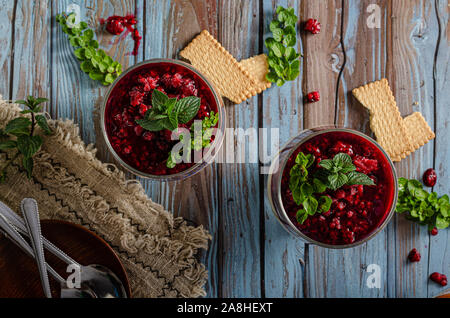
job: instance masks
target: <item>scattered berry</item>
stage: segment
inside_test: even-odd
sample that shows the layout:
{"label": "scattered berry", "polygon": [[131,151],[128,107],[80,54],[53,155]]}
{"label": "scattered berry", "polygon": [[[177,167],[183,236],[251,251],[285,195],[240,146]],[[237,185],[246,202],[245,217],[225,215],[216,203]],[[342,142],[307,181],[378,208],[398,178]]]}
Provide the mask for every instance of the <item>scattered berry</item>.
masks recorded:
{"label": "scattered berry", "polygon": [[419,252],[414,248],[410,251],[410,252],[408,256],[408,258],[410,262],[419,262],[421,258],[421,256]]}
{"label": "scattered berry", "polygon": [[437,177],[436,173],[434,169],[431,168],[426,170],[423,176],[423,181],[425,185],[429,187],[433,187],[436,183],[437,179]]}
{"label": "scattered berry", "polygon": [[442,286],[446,286],[447,284],[447,279],[446,275],[438,273],[439,272],[435,272],[430,275],[430,279],[435,282],[441,285]]}
{"label": "scattered berry", "polygon": [[438,230],[435,226],[430,232],[430,234],[434,236],[438,234]]}
{"label": "scattered berry", "polygon": [[304,29],[307,31],[311,32],[312,34],[316,34],[320,33],[321,25],[316,19],[308,19],[305,25]]}
{"label": "scattered berry", "polygon": [[320,96],[319,92],[315,91],[313,92],[308,93],[306,97],[307,101],[311,103],[316,102],[320,100]]}
{"label": "scattered berry", "polygon": [[134,47],[132,52],[133,56],[138,54],[138,50],[142,37],[139,32],[136,28],[137,21],[134,15],[129,15],[125,16],[112,16],[106,19],[107,20],[102,19],[100,24],[106,24],[106,30],[110,33],[114,35],[118,35],[122,33],[126,28],[131,34],[132,38],[134,41]]}
{"label": "scattered berry", "polygon": [[109,18],[108,18],[106,22],[106,30],[110,33],[114,35],[118,35],[122,33],[123,32],[125,28],[122,23],[123,21],[120,17],[114,16]]}

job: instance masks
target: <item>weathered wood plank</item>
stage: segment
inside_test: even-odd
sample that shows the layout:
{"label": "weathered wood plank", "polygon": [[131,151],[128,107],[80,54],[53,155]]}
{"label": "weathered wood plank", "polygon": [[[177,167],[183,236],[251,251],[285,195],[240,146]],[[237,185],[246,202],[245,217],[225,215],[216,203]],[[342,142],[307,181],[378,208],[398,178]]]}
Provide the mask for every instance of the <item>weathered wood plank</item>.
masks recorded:
{"label": "weathered wood plank", "polygon": [[[259,170],[258,163],[235,164],[227,163],[219,166],[219,196],[221,200],[219,208],[220,224],[220,241],[219,248],[221,268],[221,297],[261,297],[260,262],[260,219]],[[218,37],[219,42],[238,60],[258,54],[259,8],[259,1],[225,1],[219,1],[218,10],[220,27]],[[245,130],[258,127],[258,97],[254,97],[239,105],[235,105],[229,101],[225,101],[227,116],[227,127],[241,128]],[[252,151],[247,149],[246,153]]]}
{"label": "weathered wood plank", "polygon": [[0,0],[0,6],[3,10],[0,10],[0,49],[1,47],[0,56],[0,95],[2,95],[4,99],[9,99],[13,98],[10,95],[11,57],[13,56],[14,42],[12,38],[13,36],[13,24],[12,22],[15,17],[16,10],[15,1],[5,0]]}
{"label": "weathered wood plank", "polygon": [[[352,1],[345,3],[343,15],[343,33],[342,38],[346,56],[339,85],[336,117],[335,121],[337,125],[355,129],[371,135],[368,112],[355,100],[351,94],[352,89],[368,82],[376,80],[385,76],[385,32],[386,14],[382,14],[381,28],[369,28],[367,24],[368,13],[366,12],[368,5],[375,4],[379,6],[381,13],[386,11],[386,1]],[[326,257],[327,261],[323,267],[332,268],[331,277],[327,277],[326,286],[321,286],[317,290],[321,296],[344,297],[384,297],[387,293],[387,246],[386,231],[383,231],[367,243],[345,251],[333,251]],[[381,288],[369,288],[366,283],[367,279],[370,274],[366,271],[369,264],[379,265],[381,277]],[[343,275],[336,275],[336,271],[343,273]],[[335,60],[336,65],[343,64]]]}
{"label": "weathered wood plank", "polygon": [[[265,240],[264,251],[264,284],[266,297],[303,297],[305,292],[303,288],[305,277],[305,254],[305,242],[289,234],[284,230],[272,212],[270,204],[267,199],[267,194],[265,191],[264,196],[264,236]],[[282,88],[274,86],[262,94],[261,122],[260,127],[271,129],[279,129],[280,143],[280,148],[291,138],[298,134],[304,127],[303,119],[305,110],[302,100],[302,83],[306,79],[305,58],[301,59],[301,74],[295,81],[286,83]],[[270,36],[269,26],[278,5],[294,7],[296,15],[302,20],[304,16],[301,12],[303,8],[300,1],[263,1],[264,27],[264,37]],[[297,51],[304,54],[303,43],[298,35]],[[264,191],[267,189],[267,178],[264,178]],[[263,52],[267,53],[266,47]]]}
{"label": "weathered wood plank", "polygon": [[14,46],[13,67],[14,73],[12,77],[11,87],[12,94],[11,99],[22,99],[29,95],[45,97],[50,97],[50,85],[49,77],[51,61],[50,60],[50,40],[51,18],[51,11],[48,3],[44,1],[33,2],[17,0],[16,18],[14,22],[15,37]]}
{"label": "weathered wood plank", "polygon": [[[308,1],[302,3],[302,16],[305,20],[309,18],[314,18],[320,21],[322,28],[320,34],[314,36],[305,33],[302,38],[304,42],[305,68],[303,83],[303,92],[306,93],[313,90],[318,90],[321,95],[321,101],[313,104],[304,106],[304,120],[305,128],[315,127],[323,125],[334,125],[336,116],[336,95],[340,70],[344,60],[343,50],[341,46],[342,9],[342,1]],[[351,251],[331,250],[308,244],[307,283],[308,288],[304,293],[309,297],[344,297],[351,294],[350,281],[354,280],[355,273],[359,273],[358,261]]]}
{"label": "weathered wood plank", "polygon": [[[160,183],[147,180],[141,180],[149,196],[156,202],[160,203],[173,212],[175,216],[182,216],[198,225],[202,224],[209,230],[212,236],[212,240],[208,249],[201,258],[209,272],[209,277],[206,287],[207,297],[217,297],[219,292],[219,277],[218,250],[219,232],[218,207],[217,164],[212,164],[190,179],[178,182],[166,183]],[[145,18],[144,53],[145,59],[154,58],[177,58],[178,52],[203,29],[207,29],[212,34],[217,36],[217,26],[216,1],[186,1],[147,1],[145,8]]]}
{"label": "weathered wood plank", "polygon": [[[450,176],[448,158],[450,158],[450,149],[448,146],[448,142],[450,134],[450,120],[448,116],[448,107],[450,104],[449,88],[450,84],[450,52],[449,48],[450,42],[450,35],[449,12],[448,1],[442,0],[438,0],[435,8],[438,30],[434,28],[433,32],[438,32],[439,40],[437,43],[434,70],[433,69],[435,82],[434,93],[435,119],[436,139],[434,143],[435,147],[435,161],[434,166],[438,175],[438,182],[434,189],[439,195],[450,194]],[[440,230],[439,235],[430,238],[428,275],[436,271],[450,276],[450,229]],[[428,297],[434,297],[445,289],[433,282],[428,281]]]}
{"label": "weathered wood plank", "polygon": [[[387,57],[391,62],[388,66],[387,77],[392,86],[400,112],[405,116],[415,111],[420,111],[432,127],[434,127],[433,76],[433,69],[434,53],[437,41],[437,23],[434,2],[426,1],[391,1],[391,26],[390,49]],[[402,216],[396,216],[391,226],[395,228],[395,236],[390,238],[390,242],[396,242],[389,247],[395,250],[390,253],[389,257],[395,256],[395,262],[390,269],[388,280],[395,283],[395,293],[388,296],[403,297],[427,297],[428,261],[427,257],[429,242],[429,235],[426,227],[415,224],[407,220]],[[421,179],[423,172],[433,165],[434,144],[432,141],[396,165],[398,176]],[[418,249],[424,256],[419,264],[407,264],[406,257],[412,248]]]}

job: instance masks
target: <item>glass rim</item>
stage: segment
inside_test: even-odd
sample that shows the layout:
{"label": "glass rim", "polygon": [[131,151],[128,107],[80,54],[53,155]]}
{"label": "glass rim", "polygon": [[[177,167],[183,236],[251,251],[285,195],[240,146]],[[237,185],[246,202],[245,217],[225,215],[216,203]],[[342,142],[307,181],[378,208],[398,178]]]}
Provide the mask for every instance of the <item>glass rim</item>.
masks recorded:
{"label": "glass rim", "polygon": [[[202,170],[214,160],[222,146],[226,129],[226,122],[225,118],[226,114],[224,104],[222,99],[215,88],[209,80],[191,65],[185,62],[179,60],[166,58],[155,58],[142,61],[130,67],[118,76],[109,88],[102,103],[100,121],[101,119],[101,125],[102,134],[108,149],[116,160],[127,170],[137,176],[158,181],[174,181],[188,178],[196,174]],[[134,70],[145,65],[153,64],[163,63],[174,64],[187,68],[201,78],[210,90],[213,96],[217,106],[219,117],[217,127],[217,129],[221,131],[219,138],[215,138],[211,145],[211,149],[215,149],[210,162],[203,161],[196,163],[191,167],[175,174],[159,175],[155,175],[143,172],[133,167],[124,161],[113,148],[109,139],[106,129],[105,116],[106,106],[112,92],[122,78]]]}
{"label": "glass rim", "polygon": [[[278,167],[281,176],[276,184],[277,194],[277,200],[282,212],[288,223],[281,220],[277,213],[277,209],[274,205],[271,188],[272,187],[273,165],[270,167],[267,185],[268,198],[273,212],[276,218],[287,231],[292,234],[294,233],[299,236],[304,240],[315,245],[327,248],[336,249],[342,249],[355,247],[364,243],[370,240],[386,227],[394,215],[398,196],[398,186],[396,170],[392,161],[383,148],[371,137],[359,131],[349,128],[334,126],[320,126],[302,130],[298,135],[293,137],[286,142],[280,150],[274,159],[279,159],[281,152],[285,149],[296,139],[305,134],[311,133],[303,138],[290,149],[282,165]],[[367,140],[377,147],[382,153],[391,167],[394,189],[394,194],[389,213],[385,217],[383,221],[367,236],[353,243],[336,245],[324,243],[313,239],[305,234],[296,227],[289,217],[283,205],[281,191],[281,184],[282,176],[288,160],[301,144],[316,136],[328,132],[345,132],[357,135]],[[287,226],[291,227],[288,230]]]}

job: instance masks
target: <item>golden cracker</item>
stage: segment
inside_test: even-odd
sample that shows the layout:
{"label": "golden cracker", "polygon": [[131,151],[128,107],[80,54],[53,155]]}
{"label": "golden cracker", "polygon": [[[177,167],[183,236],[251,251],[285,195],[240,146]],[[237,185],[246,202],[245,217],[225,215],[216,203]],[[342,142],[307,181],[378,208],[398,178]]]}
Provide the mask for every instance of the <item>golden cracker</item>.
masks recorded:
{"label": "golden cracker", "polygon": [[264,90],[271,87],[271,82],[266,80],[266,75],[268,72],[269,67],[267,59],[267,55],[263,54],[260,54],[244,60],[241,60],[239,63],[242,67],[248,71],[251,76],[255,79],[257,83],[257,87],[262,90]]}
{"label": "golden cracker", "polygon": [[429,141],[435,138],[435,134],[434,133],[420,112],[414,112],[414,113],[404,118],[404,124],[407,132],[410,137],[414,151],[426,144]]}
{"label": "golden cracker", "polygon": [[180,56],[190,61],[192,65],[207,77],[217,89],[221,95],[226,97],[232,101],[238,104],[262,91],[258,87],[257,82],[236,60],[208,31],[204,30],[196,37],[180,52]]}
{"label": "golden cracker", "polygon": [[393,161],[399,161],[403,158],[405,158],[407,153],[413,151],[413,147],[409,135],[406,130],[403,120],[397,106],[392,92],[386,79],[370,83],[352,90],[353,94],[363,106],[369,109],[370,115],[370,126],[377,138],[377,140]]}

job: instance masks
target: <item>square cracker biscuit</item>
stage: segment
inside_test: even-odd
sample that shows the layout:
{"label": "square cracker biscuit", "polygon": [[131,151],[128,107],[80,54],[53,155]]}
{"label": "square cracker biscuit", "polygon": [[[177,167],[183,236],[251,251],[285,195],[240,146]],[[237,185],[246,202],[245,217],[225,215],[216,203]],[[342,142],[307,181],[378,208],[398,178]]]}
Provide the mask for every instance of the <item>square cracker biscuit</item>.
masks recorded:
{"label": "square cracker biscuit", "polygon": [[[263,90],[256,79],[251,75],[244,65],[243,67],[208,31],[204,30],[196,37],[180,52],[180,56],[190,61],[192,65],[196,68],[208,78],[218,90],[221,95],[226,97],[232,101],[238,104],[247,99],[259,93]],[[254,63],[245,62],[246,65]]]}
{"label": "square cracker biscuit", "polygon": [[405,125],[397,106],[392,92],[386,79],[367,84],[358,88],[353,89],[352,93],[364,107],[368,108],[370,113],[370,126],[377,138],[377,140],[393,161],[399,161],[412,151],[414,151],[410,136],[407,132]]}
{"label": "square cracker biscuit", "polygon": [[[429,141],[435,138],[435,134],[429,126],[425,119],[420,112],[415,112],[408,116],[403,119],[405,127],[407,132],[410,137],[414,151],[426,144]],[[407,156],[410,152],[406,154]]]}
{"label": "square cracker biscuit", "polygon": [[248,71],[249,73],[256,81],[258,89],[264,90],[271,87],[271,82],[266,80],[266,75],[268,72],[269,67],[267,57],[268,56],[264,54],[260,54],[247,59],[241,60],[239,63],[242,67]]}

